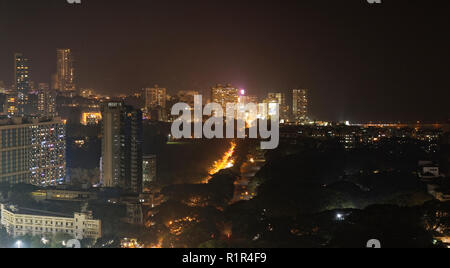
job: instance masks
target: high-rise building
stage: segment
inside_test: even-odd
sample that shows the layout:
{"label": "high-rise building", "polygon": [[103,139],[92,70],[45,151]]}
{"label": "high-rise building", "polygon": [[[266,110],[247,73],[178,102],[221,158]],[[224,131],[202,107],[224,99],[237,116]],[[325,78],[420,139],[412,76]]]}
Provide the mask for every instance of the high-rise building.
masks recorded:
{"label": "high-rise building", "polygon": [[195,95],[199,95],[201,94],[197,91],[179,91],[176,96],[175,98],[177,101],[178,102],[182,102],[187,104],[191,107],[194,107],[194,99]]}
{"label": "high-rise building", "polygon": [[0,115],[7,115],[7,106],[8,108],[7,101],[7,95],[3,93],[0,93]]}
{"label": "high-rise building", "polygon": [[31,71],[29,59],[25,57],[20,53],[15,53],[14,58],[14,86],[15,104],[16,102],[14,115],[24,116],[25,112],[25,107],[27,103],[28,99],[28,94],[31,90],[31,76],[30,71]]}
{"label": "high-rise building", "polygon": [[251,103],[258,104],[258,97],[254,95],[248,95],[246,90],[244,89],[240,89],[238,92],[238,103],[245,104],[247,104]]}
{"label": "high-rise building", "polygon": [[0,81],[0,114],[2,115],[6,115],[8,112],[8,92],[5,83],[2,81]]}
{"label": "high-rise building", "polygon": [[0,81],[0,94],[4,94],[8,92],[6,92],[7,90],[6,86],[4,82],[4,81]]}
{"label": "high-rise building", "polygon": [[49,84],[45,83],[40,83],[38,87],[38,99],[37,110],[39,115],[47,117],[53,117],[57,116],[56,107],[56,92],[52,90],[50,90]]}
{"label": "high-rise building", "polygon": [[1,183],[17,184],[22,183],[27,183],[31,174],[30,173],[30,168],[32,146],[32,130],[31,126],[23,125],[20,121],[15,124],[6,119],[0,127],[1,146],[0,179]]}
{"label": "high-rise building", "polygon": [[293,115],[296,122],[304,122],[304,121],[308,120],[308,101],[307,90],[305,89],[294,89],[293,92]]}
{"label": "high-rise building", "polygon": [[280,119],[281,120],[285,122],[289,120],[290,114],[289,110],[289,106],[287,105],[286,96],[284,93],[268,93],[268,102],[272,102],[276,101],[279,105]]}
{"label": "high-rise building", "polygon": [[75,79],[75,74],[74,61],[71,49],[57,49],[57,71],[55,85],[57,90],[64,92],[73,92],[76,90]]}
{"label": "high-rise building", "polygon": [[148,111],[152,110],[154,108],[159,107],[166,108],[166,103],[167,95],[166,88],[161,88],[157,85],[156,85],[152,88],[148,88],[144,89],[145,91],[145,106]]}
{"label": "high-rise building", "polygon": [[43,121],[36,119],[31,120],[19,118],[7,119],[0,120],[0,182],[13,184],[22,183],[28,183],[40,186],[47,186],[56,185],[64,183],[66,172],[66,164],[65,155],[66,145],[65,124],[59,119],[54,119],[50,121]]}
{"label": "high-rise building", "polygon": [[224,86],[220,84],[217,85],[211,89],[211,100],[212,102],[220,104],[224,110],[225,111],[227,102],[228,103],[238,103],[239,101],[239,89],[235,88],[230,84],[228,84]]}
{"label": "high-rise building", "polygon": [[286,103],[286,97],[284,93],[268,93],[268,98],[271,99],[276,99],[280,105],[285,105]]}
{"label": "high-rise building", "polygon": [[56,73],[54,74],[52,74],[51,77],[51,89],[53,90],[57,90],[59,89],[58,74]]}
{"label": "high-rise building", "polygon": [[61,184],[65,182],[66,170],[66,132],[65,123],[58,118],[55,118],[50,121],[35,123],[32,126],[32,149],[30,162],[31,166],[30,170],[31,172],[30,183],[35,185],[46,186]]}
{"label": "high-rise building", "polygon": [[142,193],[142,150],[143,136],[142,117],[142,112],[121,102],[109,102],[102,105],[102,152],[101,175],[103,187],[117,187],[135,193]]}
{"label": "high-rise building", "polygon": [[152,120],[157,121],[167,121],[168,115],[166,108],[167,97],[167,93],[166,88],[160,88],[157,84],[152,88],[148,88],[144,89],[145,101],[145,105],[146,117]]}
{"label": "high-rise building", "polygon": [[148,185],[150,183],[156,180],[156,168],[157,170],[156,162],[156,156],[154,155],[147,155],[143,157],[143,185],[144,187]]}
{"label": "high-rise building", "polygon": [[8,94],[7,95],[7,99],[6,104],[7,112],[9,116],[17,116],[18,109],[17,108],[17,97],[15,93],[10,93]]}

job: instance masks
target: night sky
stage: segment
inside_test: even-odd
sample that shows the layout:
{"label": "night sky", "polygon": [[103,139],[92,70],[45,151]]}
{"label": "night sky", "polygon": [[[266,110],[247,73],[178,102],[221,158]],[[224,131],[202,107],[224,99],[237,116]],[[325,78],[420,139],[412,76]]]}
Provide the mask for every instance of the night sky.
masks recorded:
{"label": "night sky", "polygon": [[384,0],[382,5],[369,5],[366,0],[184,0],[82,0],[82,5],[70,5],[64,0],[0,0],[0,79],[10,84],[13,76],[13,52],[22,52],[32,60],[34,82],[50,82],[50,76],[56,69],[56,48],[72,48],[75,52],[79,86],[95,88],[106,93],[127,93],[156,83],[168,88],[169,92],[194,89],[205,93],[213,84],[230,82],[239,87],[245,88],[252,94],[262,96],[271,91],[286,91],[293,88],[310,88],[311,114],[315,119],[362,121],[434,121],[450,119],[450,95],[449,78],[450,74],[449,9],[443,0]]}

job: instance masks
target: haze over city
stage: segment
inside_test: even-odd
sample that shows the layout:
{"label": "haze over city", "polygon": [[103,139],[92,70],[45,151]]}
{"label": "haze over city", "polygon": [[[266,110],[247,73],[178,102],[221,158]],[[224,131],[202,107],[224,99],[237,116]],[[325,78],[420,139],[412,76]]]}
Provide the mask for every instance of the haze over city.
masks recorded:
{"label": "haze over city", "polygon": [[[450,248],[450,123],[448,69],[450,12],[444,1],[290,0],[146,0],[111,1],[101,0],[0,0],[0,248],[147,248],[145,258],[155,263],[160,259],[166,264],[270,264],[304,256],[285,249],[323,248]],[[153,248],[171,249],[168,257]]]}
{"label": "haze over city", "polygon": [[236,1],[175,0],[163,1],[146,1],[136,0],[126,4],[120,1],[84,1],[79,5],[71,5],[62,0],[28,1],[22,0],[12,1],[2,0],[0,4],[0,79],[11,84],[13,76],[13,53],[22,52],[31,60],[33,81],[49,83],[51,75],[55,72],[56,48],[71,48],[74,54],[79,88],[92,88],[107,94],[126,94],[156,84],[166,87],[169,93],[175,93],[179,90],[196,90],[206,95],[215,83],[230,83],[239,88],[245,88],[249,93],[263,97],[269,92],[289,92],[296,87],[310,89],[311,115],[320,120],[363,122],[374,121],[392,122],[403,121],[446,121],[449,115],[447,100],[449,95],[446,63],[449,59],[447,27],[449,14],[426,1],[386,1],[381,8],[358,0],[346,1],[345,6],[339,1]]}

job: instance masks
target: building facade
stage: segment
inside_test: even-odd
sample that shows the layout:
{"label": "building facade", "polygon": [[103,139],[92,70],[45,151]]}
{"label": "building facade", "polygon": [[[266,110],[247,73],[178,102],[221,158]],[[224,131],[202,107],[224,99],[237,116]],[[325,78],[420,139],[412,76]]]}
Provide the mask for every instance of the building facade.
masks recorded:
{"label": "building facade", "polygon": [[64,123],[58,117],[49,121],[36,123],[31,126],[32,132],[32,136],[31,169],[31,176],[30,183],[35,185],[46,186],[51,186],[63,184],[65,182],[66,172],[66,128]]}
{"label": "building facade", "polygon": [[60,185],[64,182],[66,174],[66,160],[65,156],[66,144],[65,125],[61,120],[57,118],[53,120],[41,122],[37,119],[30,122],[24,122],[21,117],[13,120],[5,120],[0,123],[0,182],[13,184],[24,183],[28,183],[40,186]]}
{"label": "building facade", "polygon": [[55,84],[57,90],[64,92],[72,92],[76,90],[75,79],[75,74],[74,61],[71,49],[57,49],[57,73],[55,79],[56,79]]}
{"label": "building facade", "polygon": [[47,189],[42,189],[32,192],[32,197],[37,201],[49,200],[58,201],[84,202],[91,200],[96,200],[98,196],[96,192],[88,191],[76,190],[72,190],[52,188],[45,188]]}
{"label": "building facade", "polygon": [[294,89],[293,92],[293,112],[294,120],[297,122],[303,122],[307,120],[308,120],[308,99],[307,90],[305,89]]}
{"label": "building facade", "polygon": [[14,237],[18,237],[27,235],[38,236],[54,235],[60,233],[64,233],[73,236],[73,238],[81,240],[81,239],[90,238],[96,240],[102,237],[101,221],[93,219],[92,213],[74,213],[73,217],[67,216],[61,216],[56,213],[27,209],[19,209],[12,206],[7,206],[1,203],[1,223],[6,229],[9,235]]}
{"label": "building facade", "polygon": [[142,192],[142,147],[143,141],[142,112],[129,106],[125,105],[121,102],[110,102],[102,105],[102,148],[101,173],[102,183],[105,188],[118,187],[134,193],[138,193]]}
{"label": "building facade", "polygon": [[28,94],[31,90],[31,73],[30,62],[28,58],[24,57],[24,55],[20,53],[14,53],[14,86],[13,95],[15,99],[15,104],[13,109],[11,109],[11,115],[15,115],[22,116],[25,114],[25,107],[27,104],[28,98]]}
{"label": "building facade", "polygon": [[56,92],[51,90],[49,84],[45,83],[40,83],[38,86],[38,98],[37,109],[38,113],[40,116],[49,117],[53,117],[57,116],[56,105]]}
{"label": "building facade", "polygon": [[239,101],[239,89],[235,88],[230,84],[228,84],[224,86],[220,84],[217,85],[211,89],[211,100],[213,103],[217,103],[221,105],[225,112],[227,102],[228,103],[238,103]]}
{"label": "building facade", "polygon": [[287,105],[286,95],[283,93],[268,93],[268,96],[267,103],[272,103],[275,101],[279,104],[279,108],[280,118],[281,121],[285,122],[289,121],[290,117],[290,112],[289,105]]}
{"label": "building facade", "polygon": [[155,108],[158,107],[166,108],[167,91],[166,88],[162,88],[157,85],[156,85],[152,88],[148,88],[144,89],[145,93],[145,106],[148,111],[150,111]]}
{"label": "building facade", "polygon": [[92,111],[90,112],[83,112],[81,116],[81,120],[80,122],[81,124],[86,126],[89,125],[95,125],[99,124],[102,118],[101,112],[99,111]]}

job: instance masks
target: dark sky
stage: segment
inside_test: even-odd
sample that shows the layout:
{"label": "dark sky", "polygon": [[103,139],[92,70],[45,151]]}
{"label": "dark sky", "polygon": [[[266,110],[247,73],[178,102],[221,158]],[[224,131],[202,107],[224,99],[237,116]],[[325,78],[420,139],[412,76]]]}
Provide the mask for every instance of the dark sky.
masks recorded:
{"label": "dark sky", "polygon": [[108,93],[124,93],[157,83],[173,92],[183,89],[197,89],[205,91],[214,84],[228,82],[261,96],[270,91],[286,91],[298,87],[310,89],[311,113],[315,118],[329,120],[373,121],[422,120],[444,120],[450,117],[449,101],[450,95],[449,78],[450,74],[449,9],[444,0],[384,0],[382,5],[369,5],[366,0],[111,0],[82,0],[82,5],[70,5],[64,0],[0,0],[0,79],[10,83],[13,75],[13,52],[22,52],[32,60],[33,80],[37,82],[49,82],[51,74],[55,72],[56,47],[72,48],[75,52],[80,87],[92,87]]}

